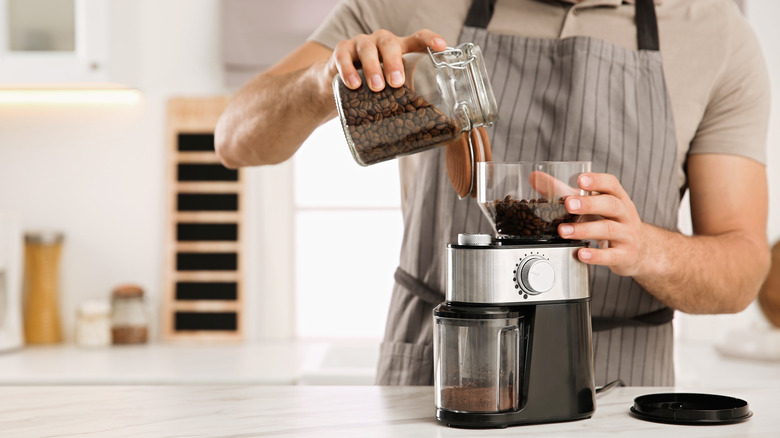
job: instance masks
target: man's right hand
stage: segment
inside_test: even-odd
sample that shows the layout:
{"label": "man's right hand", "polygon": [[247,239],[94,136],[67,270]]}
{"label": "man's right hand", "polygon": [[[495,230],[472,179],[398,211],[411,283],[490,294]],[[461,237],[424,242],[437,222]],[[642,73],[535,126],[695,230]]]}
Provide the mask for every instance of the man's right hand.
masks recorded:
{"label": "man's right hand", "polygon": [[233,97],[218,123],[215,132],[215,149],[223,164],[230,168],[281,163],[291,157],[314,130],[336,114],[332,89],[333,77],[338,74],[349,88],[355,89],[362,85],[356,68],[362,67],[370,89],[380,92],[385,86],[385,81],[394,87],[400,87],[405,82],[402,57],[404,53],[425,51],[428,46],[434,51],[446,50],[446,43],[441,36],[429,30],[421,30],[408,37],[399,37],[386,30],[379,30],[370,35],[360,35],[339,43],[333,51],[317,42],[308,41],[270,68],[247,83]]}
{"label": "man's right hand", "polygon": [[357,71],[358,67],[362,68],[370,89],[375,92],[383,90],[386,83],[395,88],[399,87],[404,84],[405,79],[402,55],[411,52],[423,52],[429,47],[434,51],[444,51],[447,46],[442,36],[427,29],[423,29],[410,36],[400,37],[386,30],[379,30],[369,35],[359,35],[351,39],[343,41],[337,45],[327,63],[327,67],[331,78],[337,71],[347,88],[356,89],[361,86],[361,78]]}

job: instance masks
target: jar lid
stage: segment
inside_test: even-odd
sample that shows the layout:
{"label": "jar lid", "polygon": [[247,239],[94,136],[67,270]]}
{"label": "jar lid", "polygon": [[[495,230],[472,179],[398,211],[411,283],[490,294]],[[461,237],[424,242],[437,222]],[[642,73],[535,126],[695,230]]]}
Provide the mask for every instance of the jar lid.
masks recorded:
{"label": "jar lid", "polygon": [[487,133],[483,127],[479,127],[465,134],[458,140],[447,145],[445,153],[446,166],[449,179],[458,196],[462,199],[468,196],[476,197],[476,162],[492,161],[492,151]]}
{"label": "jar lid", "polygon": [[137,285],[133,284],[123,284],[114,288],[112,294],[115,297],[123,298],[138,297],[142,297],[144,293],[143,288]]}
{"label": "jar lid", "polygon": [[25,233],[25,243],[47,245],[53,245],[62,243],[64,239],[64,233],[54,230],[37,230],[31,231]]}
{"label": "jar lid", "polygon": [[752,416],[748,403],[744,400],[727,396],[709,394],[689,393],[659,393],[640,396],[634,399],[634,404],[630,409],[631,415],[642,420],[675,424],[700,425],[729,424],[745,421]]}

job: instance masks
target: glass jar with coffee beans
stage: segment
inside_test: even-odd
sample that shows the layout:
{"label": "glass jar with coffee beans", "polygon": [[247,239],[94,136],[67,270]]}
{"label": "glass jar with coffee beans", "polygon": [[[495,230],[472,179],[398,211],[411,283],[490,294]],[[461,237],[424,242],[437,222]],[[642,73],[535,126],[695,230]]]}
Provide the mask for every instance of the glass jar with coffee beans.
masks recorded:
{"label": "glass jar with coffee beans", "polygon": [[440,52],[410,53],[403,55],[406,82],[398,89],[387,85],[378,93],[369,89],[361,70],[362,86],[354,91],[346,87],[338,75],[334,78],[333,89],[339,116],[348,145],[357,164],[366,166],[401,156],[419,152],[458,140],[462,134],[480,126],[490,126],[497,118],[497,106],[480,48],[472,43],[466,43]]}

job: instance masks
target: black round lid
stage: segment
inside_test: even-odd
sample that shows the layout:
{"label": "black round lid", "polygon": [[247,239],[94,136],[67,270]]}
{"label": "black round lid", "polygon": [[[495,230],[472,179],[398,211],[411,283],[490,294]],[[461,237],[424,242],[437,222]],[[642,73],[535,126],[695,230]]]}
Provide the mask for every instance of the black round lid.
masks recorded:
{"label": "black round lid", "polygon": [[639,396],[634,399],[634,405],[630,408],[631,414],[635,417],[643,420],[675,424],[704,425],[729,424],[744,421],[750,418],[752,414],[746,401],[733,397],[709,394],[689,393],[658,393]]}

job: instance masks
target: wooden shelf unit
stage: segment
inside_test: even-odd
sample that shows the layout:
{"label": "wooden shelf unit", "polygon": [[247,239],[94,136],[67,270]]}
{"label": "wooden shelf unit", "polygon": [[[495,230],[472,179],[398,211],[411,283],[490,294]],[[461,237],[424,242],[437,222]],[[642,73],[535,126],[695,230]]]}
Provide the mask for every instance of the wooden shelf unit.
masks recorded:
{"label": "wooden shelf unit", "polygon": [[204,341],[236,341],[244,338],[243,297],[245,278],[244,269],[245,179],[241,170],[226,169],[214,153],[213,136],[217,121],[227,104],[227,97],[211,98],[179,98],[168,101],[167,141],[167,207],[162,323],[162,337],[169,340]]}

